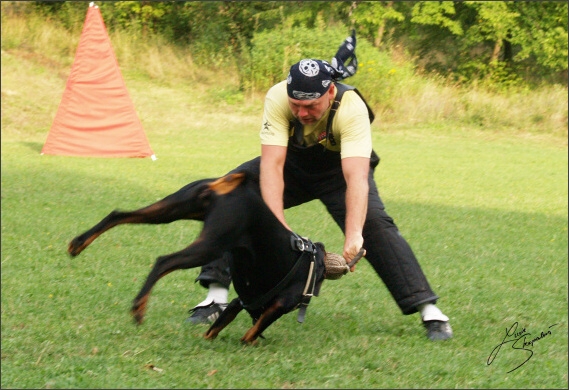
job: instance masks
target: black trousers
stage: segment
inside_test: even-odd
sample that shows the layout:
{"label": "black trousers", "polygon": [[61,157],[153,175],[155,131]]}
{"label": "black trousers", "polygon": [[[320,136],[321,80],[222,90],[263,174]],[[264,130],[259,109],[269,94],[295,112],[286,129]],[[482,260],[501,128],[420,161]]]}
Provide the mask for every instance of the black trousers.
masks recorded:
{"label": "black trousers", "polygon": [[[412,250],[399,231],[393,220],[386,212],[378,192],[373,175],[379,159],[374,152],[370,161],[368,209],[363,231],[364,245],[366,252],[366,258],[387,287],[404,315],[417,312],[417,306],[423,303],[436,303],[438,298],[431,289],[427,280]],[[346,183],[342,172],[340,154],[326,150],[320,145],[307,148],[297,146],[289,142],[288,150],[284,170],[285,189],[284,194],[284,208],[290,208],[317,199],[323,203],[332,217],[345,234],[345,225],[346,207],[345,203]],[[212,282],[220,283],[228,288],[231,282],[228,254],[221,258],[203,267],[197,279],[202,286],[206,287]],[[231,172],[247,170],[258,180],[260,171],[260,156],[235,168]]]}

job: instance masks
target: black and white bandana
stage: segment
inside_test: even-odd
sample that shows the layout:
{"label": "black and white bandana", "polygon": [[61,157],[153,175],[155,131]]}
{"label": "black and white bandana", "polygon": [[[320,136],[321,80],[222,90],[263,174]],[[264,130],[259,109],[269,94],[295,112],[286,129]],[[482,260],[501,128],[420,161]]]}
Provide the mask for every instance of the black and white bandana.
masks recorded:
{"label": "black and white bandana", "polygon": [[357,70],[357,59],[355,53],[356,41],[355,30],[352,30],[352,35],[346,38],[332,59],[331,64],[324,60],[312,59],[304,59],[291,66],[287,80],[287,92],[289,97],[298,100],[311,100],[316,99],[324,95],[328,90],[332,82],[342,80],[355,74]]}

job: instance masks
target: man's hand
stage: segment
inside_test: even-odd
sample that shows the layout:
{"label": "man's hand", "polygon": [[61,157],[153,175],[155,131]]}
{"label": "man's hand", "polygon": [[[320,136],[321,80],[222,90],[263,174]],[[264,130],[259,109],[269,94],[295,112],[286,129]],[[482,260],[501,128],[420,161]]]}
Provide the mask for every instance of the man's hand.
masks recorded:
{"label": "man's hand", "polygon": [[[360,236],[354,238],[354,239],[349,240],[347,236],[346,239],[343,252],[343,256],[347,264],[350,264],[353,260],[358,254],[362,248],[363,244],[363,238],[360,234]],[[350,272],[354,272],[356,264],[350,267]],[[364,257],[366,252],[364,249],[363,255]]]}

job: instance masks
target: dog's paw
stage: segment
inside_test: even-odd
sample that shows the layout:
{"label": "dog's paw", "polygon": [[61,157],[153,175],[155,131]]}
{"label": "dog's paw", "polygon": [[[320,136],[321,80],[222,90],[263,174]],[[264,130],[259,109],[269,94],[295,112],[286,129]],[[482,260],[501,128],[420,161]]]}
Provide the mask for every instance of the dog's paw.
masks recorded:
{"label": "dog's paw", "polygon": [[217,333],[212,331],[209,331],[205,333],[203,337],[207,340],[214,340],[217,336],[218,335]]}
{"label": "dog's paw", "polygon": [[138,325],[141,325],[144,319],[146,309],[147,297],[148,296],[146,296],[141,299],[137,300],[134,301],[131,310],[131,314],[135,323]]}
{"label": "dog's paw", "polygon": [[68,247],[68,253],[73,257],[74,257],[80,254],[94,239],[94,237],[85,237],[85,234],[84,234],[74,238],[69,244]]}
{"label": "dog's paw", "polygon": [[257,339],[251,340],[249,340],[244,337],[242,339],[241,337],[241,342],[243,345],[252,346],[256,346],[258,345],[258,341]]}
{"label": "dog's paw", "polygon": [[81,253],[84,248],[81,244],[80,240],[76,237],[70,242],[68,246],[68,250],[67,250],[70,256],[74,257]]}

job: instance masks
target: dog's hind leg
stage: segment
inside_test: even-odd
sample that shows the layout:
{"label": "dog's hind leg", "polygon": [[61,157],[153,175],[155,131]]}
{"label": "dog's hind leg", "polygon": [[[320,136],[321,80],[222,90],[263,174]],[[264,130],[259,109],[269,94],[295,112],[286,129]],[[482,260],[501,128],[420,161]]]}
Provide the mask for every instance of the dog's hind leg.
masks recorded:
{"label": "dog's hind leg", "polygon": [[214,194],[218,196],[227,194],[235,190],[243,182],[245,175],[241,173],[235,173],[216,179],[203,179],[190,183],[174,193],[151,205],[134,211],[124,212],[116,210],[112,212],[90,229],[72,240],[68,246],[68,253],[72,256],[77,256],[101,234],[119,224],[165,224],[180,220],[198,220],[203,221],[208,207]]}
{"label": "dog's hind leg", "polygon": [[235,319],[238,314],[242,311],[243,307],[239,298],[235,298],[235,299],[231,301],[227,307],[219,316],[216,320],[206,332],[203,338],[212,340],[216,338],[219,333],[230,323]]}
{"label": "dog's hind leg", "polygon": [[208,200],[204,193],[208,192],[209,188],[206,184],[210,183],[213,179],[204,179],[189,184],[176,192],[153,204],[134,211],[122,211],[114,210],[93,227],[82,234],[74,238],[68,245],[68,253],[72,256],[77,256],[101,234],[114,227],[121,224],[165,224],[182,219],[186,219],[203,220],[205,210]]}

